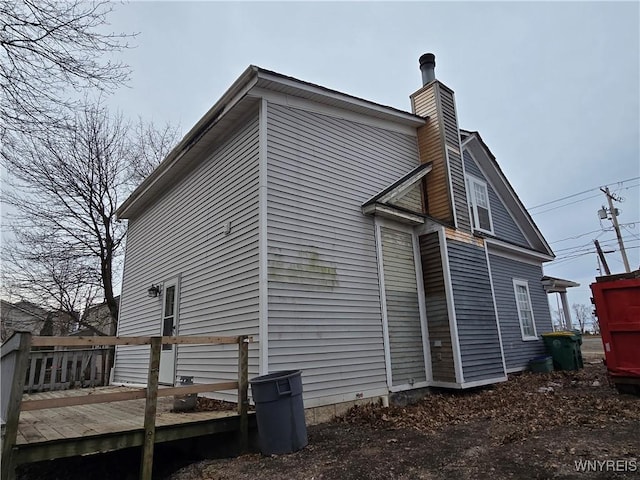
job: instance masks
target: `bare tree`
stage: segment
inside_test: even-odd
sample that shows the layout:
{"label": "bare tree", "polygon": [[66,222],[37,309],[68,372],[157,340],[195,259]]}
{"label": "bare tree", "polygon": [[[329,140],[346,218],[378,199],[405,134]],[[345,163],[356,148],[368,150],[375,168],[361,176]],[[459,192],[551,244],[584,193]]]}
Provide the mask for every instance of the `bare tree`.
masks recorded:
{"label": "bare tree", "polygon": [[110,56],[129,47],[127,41],[133,35],[106,32],[107,17],[113,9],[113,4],[105,0],[0,0],[0,86],[2,92],[0,103],[1,140],[6,145],[12,145],[16,135],[31,134],[65,124],[81,99],[76,93],[99,90],[110,91],[127,80],[130,73],[129,67],[119,61],[113,61]]}
{"label": "bare tree", "polygon": [[[35,136],[23,142],[18,150],[5,157],[5,164],[16,181],[12,190],[5,192],[4,200],[18,210],[9,220],[17,242],[21,244],[8,259],[14,263],[14,273],[31,269],[32,273],[16,280],[25,280],[38,290],[49,293],[61,305],[72,305],[80,299],[90,298],[98,284],[112,318],[112,332],[116,330],[118,305],[114,292],[114,266],[121,251],[126,232],[125,225],[116,221],[115,213],[119,204],[135,185],[141,160],[155,166],[167,154],[175,139],[168,127],[155,136],[151,127],[141,129],[158,144],[153,157],[146,148],[148,141],[142,141],[134,128],[120,116],[112,116],[102,104],[84,106],[73,123],[46,136]],[[56,290],[62,282],[71,287],[62,294],[62,289]],[[46,271],[42,276],[37,271]]]}
{"label": "bare tree", "polygon": [[592,308],[586,305],[582,304],[575,304],[575,302],[572,306],[576,320],[578,323],[581,333],[585,333],[587,325],[592,321]]}
{"label": "bare tree", "polygon": [[65,248],[61,248],[51,239],[45,239],[30,230],[15,229],[13,241],[3,246],[2,256],[3,260],[3,284],[7,298],[30,301],[49,310],[47,321],[51,324],[49,328],[58,335],[72,332],[77,325],[87,328],[98,334],[106,333],[98,329],[94,325],[84,321],[84,312],[93,304],[100,289],[100,279],[94,266],[85,258],[79,258]]}
{"label": "bare tree", "polygon": [[551,313],[553,325],[554,330],[557,331],[564,330],[566,327],[564,316],[562,309],[555,309],[551,308]]}

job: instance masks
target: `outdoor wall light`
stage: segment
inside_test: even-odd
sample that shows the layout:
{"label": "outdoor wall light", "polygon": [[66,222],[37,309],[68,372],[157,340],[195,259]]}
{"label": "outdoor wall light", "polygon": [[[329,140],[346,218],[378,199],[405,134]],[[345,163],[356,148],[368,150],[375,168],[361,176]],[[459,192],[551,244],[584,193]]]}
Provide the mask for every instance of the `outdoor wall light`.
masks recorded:
{"label": "outdoor wall light", "polygon": [[148,290],[148,297],[153,298],[157,297],[160,295],[161,291],[160,285],[154,285],[152,284],[150,288]]}

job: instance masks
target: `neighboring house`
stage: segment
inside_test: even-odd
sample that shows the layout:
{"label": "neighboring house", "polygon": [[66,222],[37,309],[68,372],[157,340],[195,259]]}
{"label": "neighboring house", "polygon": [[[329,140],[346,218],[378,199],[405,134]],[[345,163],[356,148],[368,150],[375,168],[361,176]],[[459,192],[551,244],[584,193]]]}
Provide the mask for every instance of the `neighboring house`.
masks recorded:
{"label": "neighboring house", "polygon": [[[411,96],[411,114],[253,66],[249,67],[159,166],[118,209],[119,217],[129,221],[118,331],[120,335],[251,335],[250,376],[288,369],[302,369],[306,408],[387,396],[391,393],[431,386],[465,388],[507,380],[507,373],[526,369],[529,360],[545,351],[539,334],[553,329],[543,282],[542,264],[555,256],[478,133],[458,129],[453,92],[434,77],[433,56],[420,57],[424,85]],[[194,376],[195,383],[236,379],[236,350],[182,345],[162,351],[160,382],[172,385],[178,376]],[[149,347],[117,348],[114,378],[115,383],[146,383]]]}
{"label": "neighboring house", "polygon": [[8,338],[14,331],[27,331],[35,335],[67,335],[74,323],[74,319],[68,313],[57,310],[46,310],[30,302],[24,300],[13,303],[4,300],[0,300],[1,330],[1,337],[2,341]]}
{"label": "neighboring house", "polygon": [[30,302],[22,301],[12,303],[4,300],[0,300],[0,312],[2,324],[1,332],[2,334],[2,341],[6,340],[14,331],[27,331],[38,336],[44,327],[49,313],[48,311]]}
{"label": "neighboring house", "polygon": [[[89,307],[88,307],[83,317],[82,321],[77,330],[71,334],[75,336],[113,335],[115,332],[111,314],[106,301]],[[115,299],[117,304],[119,305],[120,297],[116,295]]]}

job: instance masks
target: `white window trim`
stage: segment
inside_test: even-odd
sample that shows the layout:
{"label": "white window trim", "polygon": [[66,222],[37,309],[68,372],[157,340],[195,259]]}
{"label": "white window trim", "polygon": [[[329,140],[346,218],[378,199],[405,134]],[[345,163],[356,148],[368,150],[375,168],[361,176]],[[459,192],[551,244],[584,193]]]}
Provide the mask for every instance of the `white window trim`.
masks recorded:
{"label": "white window trim", "polygon": [[[529,288],[528,281],[524,280],[517,279],[513,279],[513,287],[516,306],[520,327],[522,339],[524,341],[531,341],[538,340],[538,338],[532,302],[531,301]],[[527,299],[531,313],[531,320],[534,334],[533,336],[525,335],[523,321],[518,303],[518,297],[517,286],[522,286],[526,289]]]}
{"label": "white window trim", "polygon": [[[467,193],[467,200],[470,214],[472,221],[472,227],[473,229],[493,235],[494,233],[491,208],[489,192],[489,188],[487,182],[479,178],[469,174],[465,174],[465,185]],[[474,182],[484,187],[486,194],[486,199],[490,228],[489,230],[481,228],[478,215],[475,194],[473,187]]]}

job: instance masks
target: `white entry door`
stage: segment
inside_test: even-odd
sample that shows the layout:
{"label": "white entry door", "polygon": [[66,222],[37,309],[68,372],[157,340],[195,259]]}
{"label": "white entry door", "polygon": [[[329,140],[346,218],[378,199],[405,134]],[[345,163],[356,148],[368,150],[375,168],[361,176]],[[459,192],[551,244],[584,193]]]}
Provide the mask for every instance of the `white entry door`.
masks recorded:
{"label": "white entry door", "polygon": [[[179,293],[178,288],[178,278],[165,282],[163,289],[163,305],[161,323],[161,336],[173,336],[177,334],[178,320],[178,297]],[[176,345],[170,344],[163,344],[161,348],[161,353],[159,373],[159,384],[175,385]]]}

